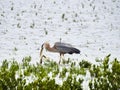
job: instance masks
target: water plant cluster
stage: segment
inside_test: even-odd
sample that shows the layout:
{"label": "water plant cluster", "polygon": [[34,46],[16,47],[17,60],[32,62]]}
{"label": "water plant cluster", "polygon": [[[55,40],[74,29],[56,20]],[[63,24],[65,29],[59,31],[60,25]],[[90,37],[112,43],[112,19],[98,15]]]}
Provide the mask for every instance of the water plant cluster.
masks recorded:
{"label": "water plant cluster", "polygon": [[87,74],[88,71],[90,73],[90,77],[88,80],[88,86],[90,90],[119,90],[120,88],[120,61],[115,58],[114,60],[110,61],[110,55],[108,55],[98,64],[93,64],[87,61],[83,60],[81,62],[77,63],[71,60],[70,59],[62,62],[62,64],[57,64],[56,62],[48,60],[44,61],[44,63],[43,64],[35,63],[37,64],[32,64],[31,61],[31,56],[23,58],[22,63],[20,63],[15,60],[11,61],[5,60],[3,61],[0,67],[0,90],[83,90],[84,87],[83,86],[84,78]]}

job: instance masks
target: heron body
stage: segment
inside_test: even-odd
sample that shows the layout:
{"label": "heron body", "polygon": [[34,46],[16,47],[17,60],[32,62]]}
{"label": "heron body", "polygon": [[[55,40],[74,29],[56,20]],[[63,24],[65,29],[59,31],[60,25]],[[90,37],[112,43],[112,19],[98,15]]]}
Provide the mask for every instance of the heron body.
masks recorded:
{"label": "heron body", "polygon": [[[60,42],[56,42],[53,47],[50,47],[50,44],[47,42],[46,42],[42,45],[40,53],[41,56],[42,54],[43,47],[45,47],[45,49],[51,52],[55,52],[60,53],[60,59],[61,61],[61,56],[65,56],[63,55],[67,53],[69,54],[73,54],[74,53],[79,54],[80,52],[80,50],[76,49],[78,48],[75,48],[70,44]],[[41,62],[42,64],[42,59]],[[60,64],[60,61],[59,62]]]}

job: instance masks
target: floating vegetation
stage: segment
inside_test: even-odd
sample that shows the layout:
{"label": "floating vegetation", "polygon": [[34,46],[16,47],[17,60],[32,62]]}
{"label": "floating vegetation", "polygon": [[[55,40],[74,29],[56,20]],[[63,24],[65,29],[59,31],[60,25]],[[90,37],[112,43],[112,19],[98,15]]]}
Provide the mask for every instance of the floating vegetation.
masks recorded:
{"label": "floating vegetation", "polygon": [[34,28],[35,27],[35,23],[33,22],[30,26],[30,28]]}
{"label": "floating vegetation", "polygon": [[2,17],[4,17],[4,14],[1,14]]}
{"label": "floating vegetation", "polygon": [[11,7],[11,11],[13,11],[13,7]]}
{"label": "floating vegetation", "polygon": [[65,17],[65,14],[62,14],[62,19],[66,18]]}
{"label": "floating vegetation", "polygon": [[15,47],[14,46],[14,51],[18,51],[19,50]]}
{"label": "floating vegetation", "polygon": [[84,4],[82,3],[81,2],[82,8],[84,8]]}
{"label": "floating vegetation", "polygon": [[67,30],[65,33],[66,34],[68,34]]}
{"label": "floating vegetation", "polygon": [[21,26],[19,22],[17,25],[17,28],[21,28]]}
{"label": "floating vegetation", "polygon": [[47,33],[49,32],[45,29],[47,28],[44,28],[45,35],[49,34]]}

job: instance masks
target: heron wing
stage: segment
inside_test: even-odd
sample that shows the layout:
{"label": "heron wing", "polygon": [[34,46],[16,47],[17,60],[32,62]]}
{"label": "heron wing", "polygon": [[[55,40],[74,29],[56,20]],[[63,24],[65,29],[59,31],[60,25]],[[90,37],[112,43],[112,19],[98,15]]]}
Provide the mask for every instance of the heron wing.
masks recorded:
{"label": "heron wing", "polygon": [[81,52],[77,49],[73,47],[72,46],[72,45],[66,43],[56,42],[54,46],[54,47],[58,52],[63,53],[69,53],[70,54],[75,53],[79,53]]}
{"label": "heron wing", "polygon": [[62,46],[69,47],[73,47],[71,44],[59,42],[57,42],[56,41],[55,46]]}

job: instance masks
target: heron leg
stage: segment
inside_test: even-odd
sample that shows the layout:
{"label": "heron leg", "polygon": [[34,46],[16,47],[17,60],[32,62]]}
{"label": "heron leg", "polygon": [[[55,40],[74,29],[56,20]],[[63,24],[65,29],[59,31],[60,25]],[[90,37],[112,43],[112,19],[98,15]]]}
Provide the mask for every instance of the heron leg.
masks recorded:
{"label": "heron leg", "polygon": [[59,65],[61,61],[61,54],[60,52],[60,56]]}
{"label": "heron leg", "polygon": [[42,60],[43,56],[42,54],[43,50],[43,45],[41,46],[40,55],[40,64],[42,64]]}
{"label": "heron leg", "polygon": [[60,65],[61,59],[63,59],[64,54],[60,53],[60,58],[59,63]]}

